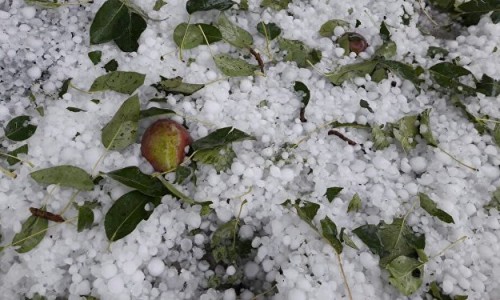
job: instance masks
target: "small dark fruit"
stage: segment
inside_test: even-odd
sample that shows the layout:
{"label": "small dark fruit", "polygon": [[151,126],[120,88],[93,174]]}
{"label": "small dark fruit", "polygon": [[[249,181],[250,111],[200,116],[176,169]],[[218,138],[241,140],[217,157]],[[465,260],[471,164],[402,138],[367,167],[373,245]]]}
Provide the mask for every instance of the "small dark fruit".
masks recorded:
{"label": "small dark fruit", "polygon": [[361,35],[357,33],[353,32],[345,32],[340,38],[339,36],[338,42],[342,48],[343,48],[347,51],[345,52],[353,52],[357,54],[358,54],[366,50],[367,47],[369,46],[365,38]]}

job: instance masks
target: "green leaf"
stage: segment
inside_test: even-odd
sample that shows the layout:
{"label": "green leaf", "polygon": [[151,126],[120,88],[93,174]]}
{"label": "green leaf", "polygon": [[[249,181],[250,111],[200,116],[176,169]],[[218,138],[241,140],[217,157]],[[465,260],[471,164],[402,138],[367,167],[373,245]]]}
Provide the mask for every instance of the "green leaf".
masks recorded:
{"label": "green leaf", "polygon": [[364,77],[368,74],[370,74],[374,71],[376,66],[378,62],[369,60],[359,63],[346,65],[333,72],[326,73],[325,76],[335,85],[340,85],[344,82],[351,79],[358,77]]}
{"label": "green leaf", "polygon": [[108,42],[120,37],[123,33],[123,28],[127,27],[129,20],[129,9],[124,3],[119,0],[108,0],[100,7],[95,16],[90,28],[90,44],[99,44]]}
{"label": "green leaf", "polygon": [[140,113],[140,117],[138,118],[142,119],[155,116],[163,115],[167,115],[176,114],[175,111],[168,109],[159,108],[155,107],[151,107],[151,108],[145,110],[141,110]]}
{"label": "green leaf", "polygon": [[418,196],[419,196],[420,206],[427,212],[431,215],[436,217],[442,221],[446,223],[454,223],[454,222],[453,218],[449,214],[442,210],[438,208],[436,202],[433,200],[427,195],[423,193],[419,193]]}
{"label": "green leaf", "polygon": [[199,202],[186,195],[179,190],[172,184],[166,180],[162,180],[163,185],[168,189],[172,196],[173,196],[179,199],[185,203],[189,205],[201,205],[203,210],[210,206],[213,203],[210,201]]}
{"label": "green leaf", "polygon": [[291,1],[292,0],[262,0],[261,4],[259,5],[262,7],[268,7],[275,10],[282,10],[287,9],[288,6]]}
{"label": "green leaf", "polygon": [[25,253],[30,251],[38,245],[43,239],[48,229],[48,220],[39,217],[31,216],[22,224],[21,231],[15,235],[12,242],[12,246],[15,247],[20,246],[15,250],[19,253]]}
{"label": "green leaf", "polygon": [[85,112],[87,111],[76,107],[66,107],[67,110],[71,112]]}
{"label": "green leaf", "polygon": [[112,59],[103,66],[103,67],[107,73],[110,72],[116,71],[118,68],[118,62],[114,59]]}
{"label": "green leaf", "polygon": [[387,224],[382,222],[377,225],[364,225],[353,230],[353,233],[357,235],[369,248],[373,253],[379,255],[380,259],[379,263],[381,267],[385,267],[390,262],[399,256],[418,256],[416,249],[425,249],[425,235],[418,235],[406,224],[402,218],[395,218],[392,224]]}
{"label": "green leaf", "polygon": [[93,92],[110,90],[118,92],[131,95],[136,89],[143,85],[145,79],[145,75],[136,72],[118,71],[114,71],[101,76],[96,79],[92,85],[89,91]]}
{"label": "green leaf", "polygon": [[449,51],[443,48],[434,46],[430,46],[427,51],[427,56],[429,56],[431,58],[435,58],[436,56],[440,56],[443,58],[447,57],[449,53]]}
{"label": "green leaf", "polygon": [[78,208],[78,212],[77,231],[81,232],[86,229],[90,229],[92,227],[94,220],[94,215],[92,209],[86,206],[82,206]]}
{"label": "green leaf", "polygon": [[389,138],[391,137],[391,133],[387,130],[385,130],[381,129],[378,125],[374,125],[371,129],[371,133],[373,141],[373,146],[375,150],[382,150],[388,147],[391,143]]}
{"label": "green leaf", "polygon": [[94,65],[98,65],[96,64],[100,63],[102,55],[102,51],[98,50],[94,51],[92,51],[88,53],[88,56],[90,60],[91,60]]}
{"label": "green leaf", "polygon": [[500,12],[500,2],[497,0],[472,0],[461,4],[456,8],[457,11],[462,20],[462,23],[467,26],[476,25],[479,21],[482,16],[490,12]]}
{"label": "green leaf", "polygon": [[434,298],[432,299],[443,300],[464,300],[468,299],[468,296],[464,295],[457,295],[452,298],[452,297],[444,293],[435,280],[434,282],[430,283],[428,292],[426,293]]}
{"label": "green leaf", "polygon": [[500,147],[500,124],[498,123],[497,123],[494,128],[493,133],[492,131],[492,136],[495,143]]}
{"label": "green leaf", "polygon": [[169,192],[159,179],[150,175],[145,174],[141,172],[139,168],[135,166],[129,166],[121,169],[106,173],[106,175],[115,180],[129,187],[133,188],[146,195],[153,197],[161,197],[169,193]]}
{"label": "green leaf", "polygon": [[214,61],[216,65],[223,74],[230,77],[247,76],[252,76],[258,70],[258,66],[247,63],[246,61],[238,58],[232,58],[231,56],[224,54],[218,54],[213,57]]}
{"label": "green leaf", "polygon": [[487,96],[494,97],[498,96],[500,93],[500,80],[495,80],[484,73],[480,81],[476,83],[476,88],[477,92],[479,92]]}
{"label": "green leaf", "polygon": [[232,7],[232,6],[236,3],[230,0],[188,0],[186,4],[186,9],[189,14],[191,14],[198,11],[206,11],[215,9],[216,10],[223,11],[228,9]]}
{"label": "green leaf", "polygon": [[239,219],[233,219],[219,226],[212,236],[210,243],[211,253],[216,263],[233,264],[238,265],[241,260],[247,257],[252,249],[251,240],[241,240],[238,234],[240,223]]}
{"label": "green leaf", "polygon": [[345,232],[345,228],[341,228],[341,230],[339,236],[339,240],[344,243],[348,246],[356,250],[360,250],[359,249],[355,243],[352,240]]}
{"label": "green leaf", "polygon": [[183,49],[191,49],[206,43],[203,32],[207,38],[209,44],[222,40],[222,35],[220,31],[217,27],[207,24],[199,23],[195,24],[181,23],[174,28],[173,39],[177,46]]}
{"label": "green leaf", "polygon": [[383,20],[381,23],[379,32],[381,37],[383,41],[388,42],[386,41],[390,41],[391,36],[390,32],[387,27],[386,23]]}
{"label": "green leaf", "polygon": [[127,52],[133,52],[138,50],[139,46],[138,40],[143,32],[146,28],[147,24],[143,17],[138,14],[133,12],[129,12],[128,17],[128,21],[126,26],[122,28],[122,34],[118,37],[114,39],[115,43],[122,51]]}
{"label": "green leaf", "polygon": [[207,149],[212,149],[227,145],[236,142],[246,140],[251,140],[255,139],[255,138],[233,127],[225,127],[216,130],[205,137],[197,140],[192,143],[192,148],[196,151]]}
{"label": "green leaf", "polygon": [[9,139],[13,141],[23,141],[31,137],[35,133],[37,126],[30,124],[31,117],[25,115],[17,116],[9,121],[4,129],[5,132],[5,136]]}
{"label": "green leaf", "polygon": [[211,149],[207,149],[196,151],[193,156],[193,160],[200,163],[213,165],[217,172],[225,171],[230,168],[233,161],[236,155],[232,148],[230,144],[218,147]]}
{"label": "green leaf", "polygon": [[308,105],[310,98],[310,92],[308,88],[303,82],[299,81],[295,81],[294,86],[294,91],[302,94],[302,103],[304,108]]}
{"label": "green leaf", "polygon": [[487,210],[494,209],[495,209],[500,212],[500,187],[499,187],[492,193],[492,197],[490,201],[485,207]]}
{"label": "green leaf", "polygon": [[362,99],[361,101],[360,99],[360,107],[363,108],[367,109],[369,112],[374,113],[373,109],[370,106],[368,102],[368,101]]}
{"label": "green leaf", "polygon": [[[7,153],[9,156],[6,157],[7,162],[10,166],[14,165],[19,162],[20,162],[20,159],[17,158],[19,154],[27,154],[29,149],[27,144],[25,144]],[[0,153],[0,156],[2,156],[2,153]]]}
{"label": "green leaf", "polygon": [[[72,78],[69,78],[64,81],[59,91],[58,96],[59,98],[63,98],[63,96],[68,92],[69,86],[70,88]],[[42,115],[43,117],[43,114]]]}
{"label": "green leaf", "polygon": [[396,75],[404,79],[411,81],[417,89],[421,81],[418,77],[422,73],[420,68],[414,68],[407,64],[398,61],[386,60],[379,60],[379,65],[390,71]]}
{"label": "green leaf", "polygon": [[37,183],[42,184],[57,184],[64,187],[69,187],[81,190],[91,191],[94,187],[94,184],[90,175],[84,170],[78,167],[73,166],[69,165],[62,165],[60,166],[52,167],[43,169],[30,173],[30,175]]}
{"label": "green leaf", "polygon": [[456,0],[430,0],[430,3],[436,8],[442,11],[449,12],[454,10],[454,5]]}
{"label": "green leaf", "polygon": [[153,85],[158,91],[162,91],[168,94],[181,94],[186,96],[191,95],[196,92],[205,87],[205,84],[200,84],[184,83],[182,77],[167,78],[161,76],[161,81]]}
{"label": "green leaf", "polygon": [[337,228],[335,224],[330,218],[326,216],[325,218],[320,221],[321,226],[322,230],[322,235],[330,244],[339,255],[343,251],[343,246],[341,242],[337,237]]}
{"label": "green leaf", "polygon": [[405,256],[399,256],[389,263],[386,267],[390,274],[389,281],[393,286],[397,288],[400,292],[407,296],[412,294],[419,289],[423,282],[424,268],[423,264],[416,259]]}
{"label": "green leaf", "polygon": [[361,208],[361,199],[357,193],[352,197],[348,205],[347,211],[348,213],[353,211],[356,212]]}
{"label": "green leaf", "polygon": [[319,210],[320,206],[319,204],[307,201],[301,201],[302,205],[298,204],[294,204],[295,209],[296,208],[298,216],[304,221],[314,228],[315,228],[312,222],[317,213],[318,209]]}
{"label": "green leaf", "polygon": [[193,168],[182,166],[181,165],[177,167],[175,173],[175,177],[174,184],[180,184],[182,185],[189,177],[194,176],[195,176],[194,171],[195,171]]}
{"label": "green leaf", "polygon": [[120,107],[113,117],[110,122],[106,124],[102,130],[101,139],[103,146],[110,150],[122,150],[135,142],[138,128],[138,121],[140,117],[140,105],[138,96],[134,95],[126,100]]}
{"label": "green leaf", "polygon": [[269,40],[273,40],[274,39],[280,35],[282,31],[280,27],[277,24],[273,23],[269,23],[259,22],[257,26],[257,31]]}
{"label": "green leaf", "polygon": [[230,44],[238,48],[250,48],[253,43],[253,38],[250,33],[238,26],[232,23],[227,17],[224,13],[221,13],[217,22],[217,26],[221,33],[224,40]]}
{"label": "green leaf", "polygon": [[470,71],[460,66],[447,62],[443,62],[432,66],[429,70],[432,78],[438,85],[445,89],[450,89],[458,93],[462,93],[468,95],[475,95],[475,89],[467,85],[461,83],[459,78],[463,76],[473,75]]}
{"label": "green leaf", "polygon": [[412,115],[403,117],[397,121],[394,125],[393,134],[395,138],[399,141],[405,152],[409,152],[412,149],[417,145],[416,137],[419,133],[419,129],[417,124],[418,120],[418,115]]}
{"label": "green leaf", "polygon": [[155,11],[159,11],[163,6],[167,4],[168,3],[162,0],[156,0],[155,5],[154,3],[153,10]]}
{"label": "green leaf", "polygon": [[335,198],[343,189],[343,187],[328,187],[325,194],[329,203],[333,203],[332,202]]}
{"label": "green leaf", "polygon": [[420,127],[419,130],[420,135],[422,136],[427,143],[429,145],[433,147],[438,147],[438,143],[437,141],[434,137],[430,126],[430,115],[431,109],[425,109],[419,116]]}
{"label": "green leaf", "polygon": [[50,9],[61,7],[64,4],[62,3],[55,2],[55,0],[51,1],[52,0],[25,0],[25,3],[28,5],[35,5],[43,8]]}
{"label": "green leaf", "polygon": [[495,11],[497,12],[493,12],[490,16],[493,23],[496,24],[500,23],[500,11]]}
{"label": "green leaf", "polygon": [[138,191],[132,191],[122,196],[118,199],[116,201],[108,211],[105,216],[104,225],[107,238],[111,242],[118,240],[126,236],[132,232],[142,220],[147,220],[154,210],[152,209],[147,210],[147,206],[151,205],[155,207],[160,204],[161,200],[160,198],[150,197]]}
{"label": "green leaf", "polygon": [[322,56],[321,51],[316,49],[312,49],[302,42],[298,40],[291,40],[282,38],[278,38],[278,43],[280,50],[286,53],[284,57],[284,61],[292,61],[296,62],[298,67],[305,68],[309,66],[308,60],[313,65],[317,63],[321,60]]}
{"label": "green leaf", "polygon": [[374,56],[377,57],[381,57],[385,59],[388,59],[396,55],[397,51],[397,46],[395,42],[391,41],[386,41],[375,51]]}
{"label": "green leaf", "polygon": [[327,22],[323,23],[319,31],[320,36],[325,37],[330,37],[334,35],[334,29],[339,26],[342,27],[348,28],[349,27],[349,23],[343,20],[335,19],[331,19],[333,20],[328,20]]}

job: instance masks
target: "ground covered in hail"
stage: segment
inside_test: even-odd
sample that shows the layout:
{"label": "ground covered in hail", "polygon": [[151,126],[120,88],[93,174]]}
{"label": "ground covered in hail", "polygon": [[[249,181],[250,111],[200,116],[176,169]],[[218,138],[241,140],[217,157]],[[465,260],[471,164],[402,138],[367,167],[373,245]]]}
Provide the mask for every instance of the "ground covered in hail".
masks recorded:
{"label": "ground covered in hail", "polygon": [[[449,1],[221,0],[98,0],[94,1],[0,0],[0,298],[7,299],[498,299],[500,293],[500,81],[500,2],[496,0]],[[166,119],[155,133],[143,140],[143,133],[153,122]]]}

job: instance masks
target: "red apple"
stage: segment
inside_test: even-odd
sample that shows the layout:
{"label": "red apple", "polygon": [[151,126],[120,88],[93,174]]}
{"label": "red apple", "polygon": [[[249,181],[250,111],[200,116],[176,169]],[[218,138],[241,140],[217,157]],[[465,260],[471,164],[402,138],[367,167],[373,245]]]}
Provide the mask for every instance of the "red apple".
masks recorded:
{"label": "red apple", "polygon": [[141,143],[141,151],[142,155],[153,167],[157,171],[162,172],[174,170],[185,159],[185,147],[191,144],[192,140],[187,129],[180,124],[172,120],[164,119],[155,122],[148,128],[143,135]]}
{"label": "red apple", "polygon": [[338,39],[339,45],[340,43],[343,48],[350,51],[347,52],[353,52],[357,54],[358,54],[366,50],[366,49],[369,45],[365,38],[361,35],[357,33],[353,32],[346,32]]}

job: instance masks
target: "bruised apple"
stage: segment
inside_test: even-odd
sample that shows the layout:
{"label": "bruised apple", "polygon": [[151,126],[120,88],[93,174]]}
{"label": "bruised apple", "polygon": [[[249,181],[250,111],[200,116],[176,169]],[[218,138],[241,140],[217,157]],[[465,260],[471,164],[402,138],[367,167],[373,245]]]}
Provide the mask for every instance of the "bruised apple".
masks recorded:
{"label": "bruised apple", "polygon": [[347,54],[351,52],[358,54],[366,50],[366,49],[369,45],[365,38],[361,35],[357,33],[353,32],[346,32],[338,39],[338,43],[342,46],[341,47],[345,49]]}
{"label": "bruised apple", "polygon": [[187,129],[180,124],[172,120],[164,119],[155,122],[148,128],[143,135],[141,143],[141,151],[142,155],[153,167],[157,171],[162,172],[174,170],[185,159],[185,147],[191,144],[192,140]]}

